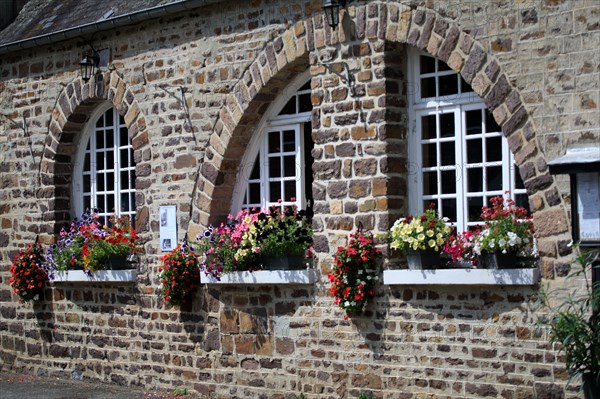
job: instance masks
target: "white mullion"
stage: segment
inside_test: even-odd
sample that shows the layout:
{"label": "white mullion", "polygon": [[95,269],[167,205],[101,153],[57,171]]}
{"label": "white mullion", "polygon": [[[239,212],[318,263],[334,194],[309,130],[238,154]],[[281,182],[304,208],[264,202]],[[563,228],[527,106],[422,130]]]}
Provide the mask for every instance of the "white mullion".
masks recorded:
{"label": "white mullion", "polygon": [[[119,115],[117,112],[113,112],[113,153],[114,151],[113,159],[113,163],[114,175],[113,173],[114,202],[115,214],[120,216],[122,207],[121,197],[121,193],[125,193],[122,189],[120,183],[121,166],[120,155],[120,130]],[[128,203],[129,201],[129,193],[127,193]],[[129,202],[127,207],[129,208]]]}
{"label": "white mullion", "polygon": [[93,209],[98,208],[97,199],[97,187],[98,175],[97,156],[96,151],[97,147],[96,138],[96,128],[92,129],[92,134],[90,134],[90,207]]}
{"label": "white mullion", "polygon": [[[268,166],[266,154],[267,150],[267,145],[268,131],[262,132],[262,137],[259,144],[259,163],[260,161],[259,170],[259,179],[261,183],[259,186],[260,190],[260,195],[261,203],[267,204],[268,194],[268,184],[262,184],[266,181],[268,170],[267,172]],[[248,195],[248,200],[250,203],[250,199]]]}

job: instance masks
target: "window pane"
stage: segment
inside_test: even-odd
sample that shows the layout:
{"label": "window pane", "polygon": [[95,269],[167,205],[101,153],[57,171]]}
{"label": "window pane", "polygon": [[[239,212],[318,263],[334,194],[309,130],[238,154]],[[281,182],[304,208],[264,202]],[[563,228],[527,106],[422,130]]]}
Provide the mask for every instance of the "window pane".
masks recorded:
{"label": "window pane", "polygon": [[436,166],[437,162],[436,149],[436,143],[433,143],[429,144],[423,144],[422,148],[423,148],[422,152],[423,156],[423,167],[431,167]]}
{"label": "window pane", "polygon": [[492,137],[486,139],[486,161],[491,162],[502,161],[502,146],[501,137]]}
{"label": "window pane", "polygon": [[114,146],[114,131],[111,129],[107,129],[105,134],[106,142],[106,148],[113,148]]}
{"label": "window pane", "polygon": [[105,169],[105,156],[104,152],[97,152],[96,155],[96,169],[99,171],[101,171]]}
{"label": "window pane", "polygon": [[274,178],[281,177],[281,161],[279,157],[270,157],[269,160],[269,178]]}
{"label": "window pane", "polygon": [[281,186],[280,182],[270,182],[269,185],[269,201],[272,202],[276,202],[281,199],[282,199]]}
{"label": "window pane", "polygon": [[444,138],[447,137],[454,137],[455,133],[455,124],[454,113],[440,114],[440,137]]}
{"label": "window pane", "polygon": [[107,195],[107,207],[105,211],[105,212],[110,213],[112,213],[116,211],[115,206],[115,196],[113,195]]}
{"label": "window pane", "polygon": [[129,200],[129,196],[128,193],[122,193],[121,196],[121,206],[120,206],[122,211],[127,212],[130,210]]}
{"label": "window pane", "polygon": [[453,170],[445,170],[441,172],[441,178],[442,194],[451,194],[456,193],[456,172]]}
{"label": "window pane", "polygon": [[437,172],[433,171],[434,172],[424,172],[423,175],[423,194],[426,195],[433,195],[437,194]]}
{"label": "window pane", "polygon": [[96,195],[96,202],[95,206],[100,209],[103,213],[106,208],[103,195]]}
{"label": "window pane", "polygon": [[467,174],[467,192],[483,192],[483,172],[482,168],[469,168]]}
{"label": "window pane", "polygon": [[105,191],[105,175],[103,174],[99,174],[97,175],[96,184],[96,189],[98,192],[102,192]]}
{"label": "window pane", "polygon": [[126,171],[121,171],[120,174],[120,188],[124,190],[130,189],[129,188],[129,181],[128,172]]}
{"label": "window pane", "polygon": [[285,156],[284,159],[284,177],[291,177],[296,176],[296,167],[295,156]]}
{"label": "window pane", "polygon": [[113,123],[114,116],[113,109],[112,107],[105,112],[105,121],[106,125],[105,126],[114,124]]}
{"label": "window pane", "polygon": [[296,147],[295,136],[295,131],[291,130],[287,130],[283,132],[283,139],[284,143],[283,146],[283,150],[284,152],[288,152],[295,151]]}
{"label": "window pane", "polygon": [[456,199],[442,199],[442,215],[443,217],[447,217],[452,221],[456,221],[457,219],[457,214]]}
{"label": "window pane", "polygon": [[100,149],[104,148],[104,135],[103,131],[97,131],[96,134],[96,149]]}
{"label": "window pane", "polygon": [[431,73],[435,72],[435,62],[436,62],[435,58],[421,55],[420,58],[420,74]]}
{"label": "window pane", "polygon": [[114,151],[110,150],[106,152],[106,169],[113,169],[115,168]]}
{"label": "window pane", "polygon": [[468,220],[469,222],[481,220],[480,215],[481,217],[481,212],[483,205],[483,197],[470,197],[467,204],[468,206]]}
{"label": "window pane", "polygon": [[114,173],[110,172],[108,173],[106,173],[106,177],[107,191],[114,191],[115,187],[114,186]]}
{"label": "window pane", "polygon": [[312,111],[311,94],[309,93],[305,93],[307,94],[301,94],[299,97],[299,111],[300,113]]}
{"label": "window pane", "polygon": [[439,76],[439,96],[445,96],[458,94],[458,78],[456,74],[450,74],[452,75]]}
{"label": "window pane", "polygon": [[464,93],[473,92],[473,90],[471,86],[461,77],[460,76],[461,88],[461,92]]}
{"label": "window pane", "polygon": [[300,87],[299,91],[302,91],[311,89],[311,80],[309,79],[305,84]]}
{"label": "window pane", "polygon": [[249,178],[252,179],[259,179],[260,177],[260,165],[258,157],[257,158],[252,168],[251,174]]}
{"label": "window pane", "polygon": [[424,78],[420,79],[421,84],[421,88],[420,92],[421,94],[421,98],[436,97],[435,77],[431,77],[427,78]]}
{"label": "window pane", "polygon": [[440,144],[441,148],[441,164],[444,166],[450,165],[454,165],[455,163],[455,143],[453,142],[443,142]]}
{"label": "window pane", "polygon": [[421,135],[422,139],[431,139],[436,138],[436,119],[435,115],[427,115],[421,117]]}
{"label": "window pane", "polygon": [[478,163],[482,162],[482,139],[466,140],[467,146],[467,163],[470,164]]}
{"label": "window pane", "polygon": [[280,143],[280,134],[277,130],[277,132],[270,132],[268,136],[268,153],[276,153],[280,152],[281,148]]}
{"label": "window pane", "polygon": [[279,115],[284,115],[295,114],[296,112],[296,96],[293,96],[286,104],[283,108]]}
{"label": "window pane", "polygon": [[129,144],[129,140],[128,131],[126,127],[121,127],[119,131],[120,131],[120,135],[119,144],[121,146],[125,146]]}
{"label": "window pane", "polygon": [[482,115],[481,110],[473,110],[465,112],[467,134],[482,134]]}
{"label": "window pane", "polygon": [[515,195],[515,202],[517,206],[525,208],[529,213],[530,211],[530,210],[528,198],[527,194],[519,194]]}
{"label": "window pane", "polygon": [[87,193],[89,193],[91,190],[91,179],[90,175],[84,175],[83,178],[83,191]]}
{"label": "window pane", "polygon": [[501,165],[496,167],[489,167],[486,169],[487,173],[487,189],[490,191],[502,191],[502,169]]}
{"label": "window pane", "polygon": [[440,60],[437,60],[438,64],[438,72],[446,71],[450,71],[451,69],[447,64]]}
{"label": "window pane", "polygon": [[84,159],[84,171],[90,171],[90,154],[88,153],[86,153]]}
{"label": "window pane", "polygon": [[485,116],[486,126],[486,132],[490,133],[491,132],[501,132],[501,128],[500,127],[496,122],[493,116],[489,111],[490,110],[486,110],[485,112],[486,118]]}
{"label": "window pane", "polygon": [[120,155],[120,162],[119,167],[124,168],[122,167],[127,167],[129,166],[128,157],[129,152],[127,148],[123,149],[122,149],[119,151]]}
{"label": "window pane", "polygon": [[286,181],[284,182],[285,194],[285,199],[286,201],[290,201],[293,199],[291,198],[296,198],[296,181],[292,180],[293,181]]}
{"label": "window pane", "polygon": [[83,208],[84,210],[91,209],[91,197],[88,195],[84,195],[83,198]]}
{"label": "window pane", "polygon": [[260,204],[261,202],[260,187],[260,183],[250,183],[249,186],[249,199],[250,197],[249,203],[254,204]]}
{"label": "window pane", "polygon": [[525,189],[524,184],[520,174],[519,169],[517,165],[514,165],[514,169],[515,187],[517,189]]}

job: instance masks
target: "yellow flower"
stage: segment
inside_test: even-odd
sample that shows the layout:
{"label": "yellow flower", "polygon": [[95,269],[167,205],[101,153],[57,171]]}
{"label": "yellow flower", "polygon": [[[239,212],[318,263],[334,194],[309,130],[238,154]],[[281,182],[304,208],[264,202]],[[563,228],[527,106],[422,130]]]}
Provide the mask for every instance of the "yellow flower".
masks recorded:
{"label": "yellow flower", "polygon": [[420,233],[417,237],[419,241],[424,241],[425,239],[425,235],[421,233],[421,235]]}
{"label": "yellow flower", "polygon": [[434,231],[430,229],[426,231],[426,233],[428,237],[433,237],[434,235]]}
{"label": "yellow flower", "polygon": [[432,239],[431,238],[428,242],[429,247],[432,248],[436,247],[436,241]]}

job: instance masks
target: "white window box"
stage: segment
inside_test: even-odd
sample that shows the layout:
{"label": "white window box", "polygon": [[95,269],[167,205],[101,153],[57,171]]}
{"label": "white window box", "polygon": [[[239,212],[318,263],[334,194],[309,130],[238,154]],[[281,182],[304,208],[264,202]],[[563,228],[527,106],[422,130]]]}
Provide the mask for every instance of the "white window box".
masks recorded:
{"label": "white window box", "polygon": [[540,275],[538,268],[522,268],[520,269],[445,269],[423,270],[384,270],[383,279],[385,285],[496,285],[534,285],[539,281]]}
{"label": "white window box", "polygon": [[94,271],[87,273],[81,270],[75,270],[56,272],[54,273],[54,277],[51,281],[55,283],[72,282],[93,282],[112,283],[135,282],[137,278],[137,270],[133,269],[126,270],[104,270]]}
{"label": "white window box", "polygon": [[309,269],[305,270],[276,270],[270,271],[262,270],[251,272],[246,271],[238,272],[222,273],[220,281],[211,276],[206,276],[202,271],[200,276],[201,283],[208,284],[263,284],[267,285],[286,284],[312,284],[316,282],[317,278],[315,269]]}

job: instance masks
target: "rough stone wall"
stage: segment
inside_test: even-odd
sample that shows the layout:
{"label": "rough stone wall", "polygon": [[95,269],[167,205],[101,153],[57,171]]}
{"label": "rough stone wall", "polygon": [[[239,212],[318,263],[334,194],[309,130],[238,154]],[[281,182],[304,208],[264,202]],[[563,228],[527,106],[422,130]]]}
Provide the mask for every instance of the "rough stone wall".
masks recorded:
{"label": "rough stone wall", "polygon": [[[599,142],[600,9],[592,0],[352,2],[343,13],[342,24],[335,32],[323,24],[320,2],[256,1],[228,2],[96,35],[111,51],[112,68],[104,74],[104,89],[81,84],[76,68],[84,45],[75,40],[3,55],[0,64],[0,284],[0,363],[2,368],[160,387],[187,386],[212,398],[255,397],[281,398],[300,391],[313,398],[354,398],[363,390],[383,398],[457,397],[491,398],[578,397],[577,384],[565,388],[566,372],[561,358],[532,324],[537,316],[528,310],[537,287],[447,288],[383,287],[365,316],[348,322],[326,294],[326,273],[334,250],[359,223],[382,233],[406,208],[406,94],[410,84],[405,75],[404,54],[413,45],[442,59],[465,78],[486,102],[509,139],[536,214],[542,269],[546,278],[562,277],[569,268],[567,186],[548,175],[546,163],[572,144]],[[177,204],[180,237],[227,213],[241,156],[264,110],[292,77],[310,67],[313,78],[314,195],[316,200],[315,242],[322,279],[314,286],[203,287],[191,309],[164,308],[158,290],[158,205]],[[38,236],[48,244],[63,221],[70,219],[70,180],[73,151],[91,108],[100,101],[111,101],[126,120],[135,149],[138,223],[145,249],[137,283],[126,285],[66,284],[49,287],[42,304],[18,305],[8,286],[10,260],[17,250]],[[345,62],[356,79],[351,88],[343,81]]]}

